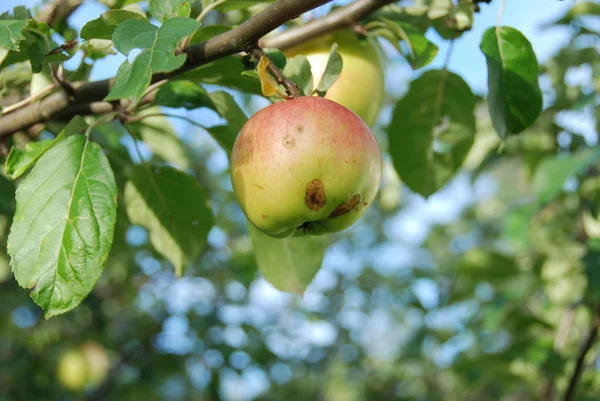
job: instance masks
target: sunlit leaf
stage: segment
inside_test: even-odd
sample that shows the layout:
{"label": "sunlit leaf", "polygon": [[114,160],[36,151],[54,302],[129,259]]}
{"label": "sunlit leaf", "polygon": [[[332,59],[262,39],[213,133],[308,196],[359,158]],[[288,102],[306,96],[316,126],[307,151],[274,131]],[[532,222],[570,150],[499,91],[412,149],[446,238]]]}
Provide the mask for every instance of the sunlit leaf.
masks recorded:
{"label": "sunlit leaf", "polygon": [[427,72],[411,83],[408,94],[396,104],[392,122],[388,128],[389,148],[395,167],[402,181],[413,191],[427,197],[441,188],[461,166],[474,141],[475,131],[475,98],[467,84],[457,75],[447,71],[433,70]]}
{"label": "sunlit leaf", "polygon": [[248,229],[252,242],[258,267],[264,278],[276,288],[282,291],[302,293],[311,282],[321,266],[327,246],[325,237],[314,236],[292,237],[281,239],[275,239],[261,232],[248,222]]}
{"label": "sunlit leaf", "polygon": [[72,310],[88,295],[102,272],[112,244],[116,215],[117,187],[107,159],[100,147],[82,135],[75,135],[60,141],[40,158],[31,172],[18,187],[16,195],[17,207],[8,242],[8,252],[11,258],[11,266],[17,280],[21,286],[32,289],[31,297],[44,311],[46,318]]}
{"label": "sunlit leaf", "polygon": [[144,20],[144,16],[132,11],[117,9],[119,10],[110,10],[104,13],[98,18],[87,22],[83,27],[81,31],[81,38],[86,40],[95,39],[100,39],[111,40],[114,32],[118,25],[125,21],[133,19],[134,20]]}
{"label": "sunlit leaf", "polygon": [[596,147],[583,150],[577,153],[566,156],[555,156],[544,159],[537,168],[533,180],[533,186],[534,192],[540,202],[544,203],[552,201],[562,190],[567,178],[578,175],[592,164],[600,160],[600,148]]}
{"label": "sunlit leaf", "polygon": [[342,72],[343,65],[343,61],[342,57],[338,51],[337,52],[338,47],[337,43],[334,43],[331,48],[329,57],[323,74],[315,90],[319,95],[324,96],[329,88],[337,81]]}
{"label": "sunlit leaf", "polygon": [[538,65],[536,56],[530,43],[524,35],[514,28],[502,27],[498,29],[492,27],[485,32],[482,38],[480,48],[487,58],[488,74],[488,105],[494,128],[501,138],[518,133],[532,125],[541,112],[542,108],[542,94],[538,82]]}
{"label": "sunlit leaf", "polygon": [[30,142],[26,145],[24,150],[14,147],[11,150],[6,161],[6,174],[13,179],[18,178],[33,166],[41,156],[59,141],[68,136],[75,134],[82,134],[86,130],[87,125],[83,117],[75,116],[65,127],[62,131],[55,139],[36,142]]}
{"label": "sunlit leaf", "polygon": [[137,102],[150,84],[153,73],[172,71],[182,66],[187,56],[174,54],[178,41],[194,32],[200,26],[197,21],[189,18],[175,17],[167,20],[159,28],[146,21],[131,19],[120,24],[113,33],[112,38],[117,50],[126,55],[135,49],[143,49],[131,64],[126,60],[118,70],[114,85],[109,94],[104,100],[117,100],[122,98]]}

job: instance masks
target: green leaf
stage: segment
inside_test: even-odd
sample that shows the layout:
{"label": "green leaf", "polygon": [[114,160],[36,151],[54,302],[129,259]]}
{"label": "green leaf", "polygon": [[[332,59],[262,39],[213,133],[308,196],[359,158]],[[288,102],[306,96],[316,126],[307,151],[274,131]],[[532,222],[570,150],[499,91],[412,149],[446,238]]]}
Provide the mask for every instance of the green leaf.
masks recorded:
{"label": "green leaf", "polygon": [[232,131],[239,133],[246,122],[248,118],[244,112],[229,93],[221,91],[217,91],[208,95],[214,105],[216,110],[220,116],[224,118],[227,122]]}
{"label": "green leaf", "polygon": [[[149,0],[149,9],[151,14],[159,21],[164,21],[170,17],[179,16],[182,8],[185,9],[186,3],[190,7],[188,2],[184,0]],[[189,17],[189,12],[188,15],[184,15],[185,17]]]}
{"label": "green leaf", "polygon": [[509,210],[508,211],[504,219],[503,226],[503,231],[506,237],[520,249],[525,249],[529,244],[529,224],[539,209],[538,203],[533,202],[528,204],[520,205]]}
{"label": "green leaf", "polygon": [[285,69],[283,71],[284,75],[297,84],[304,95],[310,95],[313,90],[313,77],[310,63],[306,57],[302,55],[298,55],[288,59]]}
{"label": "green leaf", "polygon": [[343,60],[341,56],[337,50],[338,46],[337,43],[334,43],[331,48],[330,55],[323,74],[319,83],[315,91],[321,96],[325,96],[326,92],[337,80],[341,74],[343,66]]}
{"label": "green leaf", "polygon": [[190,40],[189,45],[193,45],[198,44],[216,36],[224,33],[229,31],[234,27],[227,25],[209,25],[199,28],[193,35]]}
{"label": "green leaf", "polygon": [[186,59],[186,55],[174,55],[178,41],[194,32],[199,26],[198,22],[189,18],[176,17],[166,20],[159,29],[147,21],[129,20],[122,23],[115,29],[112,39],[118,51],[127,55],[134,49],[143,49],[131,65],[126,60],[119,69],[116,77],[114,86],[104,100],[128,99],[135,103],[139,100],[149,85],[153,73],[172,71],[182,66]]}
{"label": "green leaf", "polygon": [[261,95],[261,88],[259,80],[255,78],[241,75],[247,70],[239,57],[226,57],[204,65],[178,76],[179,79],[191,80],[192,82],[220,85],[232,89],[254,94]]}
{"label": "green leaf", "polygon": [[409,47],[409,54],[406,56],[412,68],[417,69],[421,68],[431,63],[438,53],[438,46],[428,40],[423,32],[409,24],[401,22],[397,22],[398,26],[401,28],[405,35],[403,39]]}
{"label": "green leaf", "polygon": [[136,20],[143,21],[144,17],[136,12],[118,9],[119,10],[110,10],[104,13],[98,18],[87,22],[83,27],[81,31],[81,38],[85,40],[96,39],[101,39],[110,40],[115,30],[119,24],[128,20]]}
{"label": "green leaf", "polygon": [[433,70],[428,71],[412,82],[408,94],[398,102],[394,111],[391,124],[388,128],[389,148],[395,167],[402,181],[413,191],[427,197],[439,190],[454,174],[461,166],[474,141],[475,131],[475,98],[467,84],[457,75],[448,71]]}
{"label": "green leaf", "polygon": [[487,280],[494,281],[502,279],[507,279],[515,276],[518,272],[516,261],[512,258],[506,255],[500,253],[479,248],[468,250],[463,256],[459,264],[459,273],[474,280]]}
{"label": "green leaf", "polygon": [[[139,121],[128,125],[135,133],[137,137],[142,139],[152,152],[163,160],[173,165],[182,169],[188,169],[194,166],[193,158],[188,149],[177,135],[172,126],[164,116],[152,116],[146,117]],[[141,116],[157,112],[159,108],[152,108],[140,113]]]}
{"label": "green leaf", "polygon": [[12,216],[15,211],[15,188],[14,183],[5,177],[4,175],[0,174],[0,215]]}
{"label": "green leaf", "polygon": [[233,147],[234,143],[239,131],[234,131],[230,126],[226,125],[220,125],[222,126],[217,126],[205,128],[217,142],[226,152],[230,157]]}
{"label": "green leaf", "polygon": [[22,33],[22,32],[28,24],[28,20],[0,20],[0,48],[5,48],[11,50],[19,50],[19,43],[26,38]]}
{"label": "green leaf", "polygon": [[4,57],[0,66],[1,69],[13,64],[29,60],[34,73],[38,73],[42,70],[42,66],[46,56],[52,50],[57,47],[56,43],[51,39],[51,33],[47,24],[43,23],[38,23],[33,20],[29,20],[27,26],[22,32],[24,39],[19,42],[19,46],[14,50],[9,51]]}
{"label": "green leaf", "polygon": [[596,247],[593,249],[589,249],[587,254],[584,256],[583,260],[585,267],[585,272],[588,279],[587,288],[587,292],[591,294],[594,298],[598,298],[600,295],[600,250]]}
{"label": "green leaf", "polygon": [[[395,21],[382,17],[380,21],[374,21],[369,23],[365,26],[370,36],[381,36],[390,42],[399,52],[403,53],[413,69],[421,68],[432,62],[438,52],[438,47],[427,39],[424,32],[405,22]],[[399,43],[400,40],[404,42],[408,51],[404,51]]]}
{"label": "green leaf", "polygon": [[77,116],[70,121],[56,138],[52,140],[47,140],[36,142],[30,142],[26,145],[24,150],[13,147],[10,152],[6,161],[6,173],[10,178],[15,179],[21,176],[35,164],[41,156],[58,142],[67,136],[84,133],[87,128],[87,125],[83,117]]}
{"label": "green leaf", "polygon": [[552,25],[556,24],[561,25],[567,25],[572,23],[574,19],[584,16],[588,15],[592,16],[596,16],[600,15],[600,4],[596,2],[588,1],[580,1],[575,3],[569,11],[561,18],[553,22],[544,25]]}
{"label": "green leaf", "polygon": [[536,169],[533,180],[533,189],[535,194],[540,202],[545,203],[552,201],[561,191],[567,178],[580,174],[591,165],[600,159],[600,147],[589,148],[567,156],[554,156],[544,159]]}
{"label": "green leaf", "polygon": [[0,15],[0,20],[27,20],[32,18],[31,13],[27,7],[23,6],[15,6],[12,11],[12,16],[9,10],[1,14]]}
{"label": "green leaf", "polygon": [[273,238],[263,233],[248,223],[248,230],[251,238],[258,267],[266,280],[279,290],[297,293],[302,293],[313,279],[320,268],[323,261],[327,244],[325,237],[314,236],[296,237],[290,237],[282,239]]}
{"label": "green leaf", "polygon": [[101,274],[112,244],[116,216],[117,190],[115,179],[102,149],[82,135],[75,135],[59,142],[41,157],[31,172],[18,187],[16,195],[17,209],[8,240],[8,252],[11,258],[11,267],[20,286],[33,289],[30,297],[43,309],[47,318],[73,309],[87,296]]}
{"label": "green leaf", "polygon": [[213,217],[206,194],[195,179],[189,175],[176,169],[164,166],[160,167],[138,165],[134,168],[131,180],[125,185],[124,198],[128,215],[132,223],[144,227],[149,231],[151,243],[158,252],[173,264],[178,275],[182,275],[183,269],[195,261],[207,243],[207,235],[213,224]]}
{"label": "green leaf", "polygon": [[215,107],[212,101],[202,86],[193,82],[185,80],[187,81],[171,81],[160,87],[160,88],[155,97],[155,104],[159,106],[164,106],[174,108],[178,108],[182,107],[188,109],[194,109],[204,107],[214,109]]}
{"label": "green leaf", "polygon": [[541,112],[543,103],[542,95],[538,81],[538,64],[536,56],[530,43],[524,35],[516,29],[508,27],[502,27],[498,30],[492,26],[484,33],[480,46],[487,59],[489,92],[488,99],[488,106],[494,128],[498,134],[503,139],[510,135],[516,134],[531,126]]}

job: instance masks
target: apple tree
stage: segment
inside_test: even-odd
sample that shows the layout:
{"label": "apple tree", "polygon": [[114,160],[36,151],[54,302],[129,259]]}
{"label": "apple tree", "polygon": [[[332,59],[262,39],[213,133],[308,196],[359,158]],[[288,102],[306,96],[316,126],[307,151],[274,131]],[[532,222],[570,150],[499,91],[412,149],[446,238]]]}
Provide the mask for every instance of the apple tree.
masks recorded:
{"label": "apple tree", "polygon": [[[16,6],[0,16],[0,400],[307,400],[596,400],[600,390],[598,331],[600,327],[600,195],[598,130],[600,72],[598,3],[580,0],[546,28],[567,28],[569,41],[541,66],[529,39],[515,27],[502,25],[502,10],[511,0],[192,0],[53,0],[31,7]],[[487,91],[478,94],[450,65],[453,43],[468,35],[489,2],[501,3],[497,24],[486,29],[474,49],[487,63]],[[438,201],[452,206],[452,216],[426,217],[417,211]],[[432,35],[450,44],[443,56]],[[410,222],[428,225],[425,231],[410,231]],[[399,62],[408,73],[403,76],[391,67]],[[440,68],[431,63],[440,55],[446,60]]]}

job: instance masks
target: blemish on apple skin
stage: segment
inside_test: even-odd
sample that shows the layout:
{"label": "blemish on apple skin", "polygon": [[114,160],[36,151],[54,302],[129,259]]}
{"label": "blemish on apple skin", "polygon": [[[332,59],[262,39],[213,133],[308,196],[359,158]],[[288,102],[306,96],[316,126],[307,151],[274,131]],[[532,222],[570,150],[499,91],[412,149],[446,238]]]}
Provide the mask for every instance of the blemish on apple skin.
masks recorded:
{"label": "blemish on apple skin", "polygon": [[263,219],[267,219],[268,217],[269,216],[265,214],[261,214],[261,216]]}
{"label": "blemish on apple skin", "polygon": [[298,227],[298,229],[301,229],[304,235],[314,233],[314,227],[312,222],[304,222],[303,224]]}
{"label": "blemish on apple skin", "polygon": [[348,201],[341,204],[329,215],[329,218],[335,218],[344,215],[348,213],[352,210],[356,210],[361,201],[361,194],[354,194]]}
{"label": "blemish on apple skin", "polygon": [[252,185],[260,189],[264,190],[266,188],[262,186],[257,184],[254,184]]}
{"label": "blemish on apple skin", "polygon": [[304,127],[300,125],[299,124],[296,128],[296,129],[298,133],[302,133],[304,131]]}
{"label": "blemish on apple skin", "polygon": [[282,142],[284,147],[289,148],[293,148],[295,145],[295,139],[294,137],[290,135],[286,135],[283,139]]}
{"label": "blemish on apple skin", "polygon": [[314,179],[309,181],[306,187],[305,202],[308,208],[314,211],[318,211],[320,209],[325,205],[326,201],[325,189],[323,182],[319,179]]}

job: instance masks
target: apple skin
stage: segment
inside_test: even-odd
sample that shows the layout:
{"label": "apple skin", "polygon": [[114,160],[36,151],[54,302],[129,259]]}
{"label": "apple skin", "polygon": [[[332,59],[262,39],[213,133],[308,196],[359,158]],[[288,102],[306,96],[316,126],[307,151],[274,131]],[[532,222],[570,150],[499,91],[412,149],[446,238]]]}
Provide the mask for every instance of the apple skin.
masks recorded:
{"label": "apple skin", "polygon": [[382,159],[380,149],[374,136],[365,122],[348,109],[335,102],[319,97],[305,96],[267,106],[249,119],[243,127],[234,144],[231,157],[231,171],[234,193],[248,220],[258,229],[272,237],[281,238],[293,235],[319,235],[344,230],[357,221],[374,199],[379,188],[382,170]]}
{"label": "apple skin", "polygon": [[385,93],[383,64],[378,50],[368,39],[360,40],[355,32],[344,30],[323,36],[307,43],[290,49],[284,52],[287,57],[291,57],[301,54],[306,56],[311,66],[315,88],[323,74],[329,58],[332,43],[338,43],[338,50],[343,60],[343,68],[339,78],[327,92],[325,97],[338,103],[352,110],[370,126],[374,125],[382,105]]}

